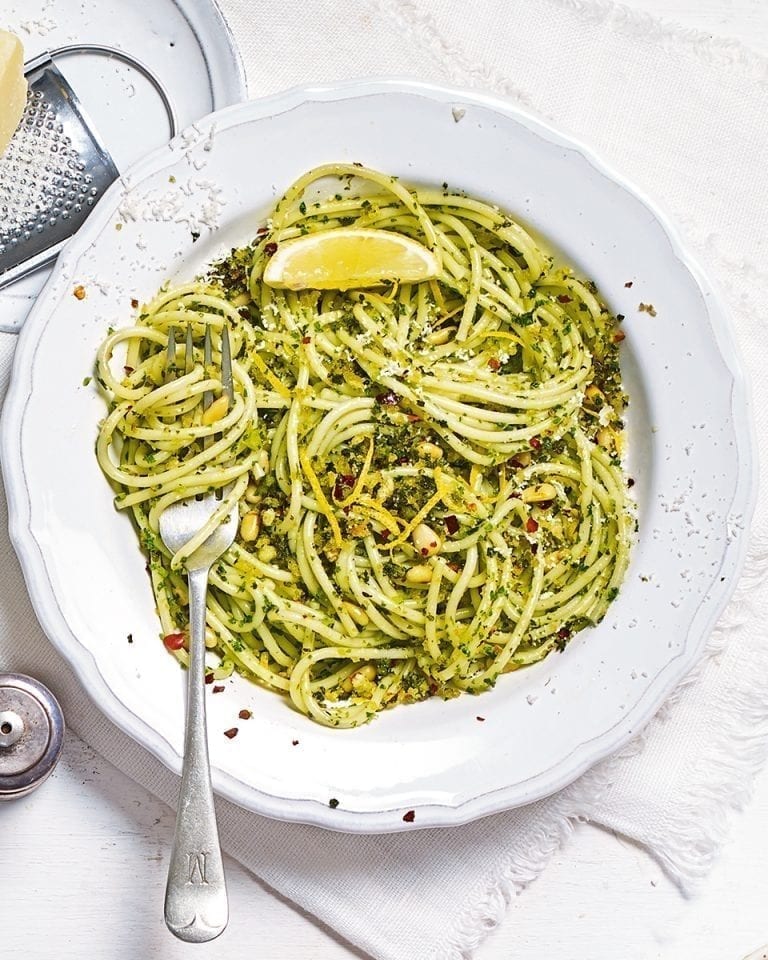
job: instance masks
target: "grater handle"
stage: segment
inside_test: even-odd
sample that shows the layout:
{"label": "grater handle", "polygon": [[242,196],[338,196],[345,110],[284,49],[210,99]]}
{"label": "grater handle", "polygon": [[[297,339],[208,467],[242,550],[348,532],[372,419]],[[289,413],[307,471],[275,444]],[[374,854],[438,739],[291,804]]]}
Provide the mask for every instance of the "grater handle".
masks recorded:
{"label": "grater handle", "polygon": [[157,93],[163,105],[168,119],[171,138],[175,136],[178,131],[178,122],[174,107],[162,83],[145,63],[121,50],[107,45],[87,43],[62,46],[42,54],[25,64],[25,72],[50,60],[75,55],[94,54],[121,61],[134,69],[148,80]]}

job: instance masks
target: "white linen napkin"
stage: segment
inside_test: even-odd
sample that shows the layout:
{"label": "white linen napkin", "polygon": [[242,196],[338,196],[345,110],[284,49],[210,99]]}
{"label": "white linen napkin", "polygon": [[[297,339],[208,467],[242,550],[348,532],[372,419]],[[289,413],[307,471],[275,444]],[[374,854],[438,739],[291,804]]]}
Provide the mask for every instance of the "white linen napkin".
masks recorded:
{"label": "white linen napkin", "polygon": [[[492,90],[526,106],[589,143],[670,212],[704,266],[725,292],[754,387],[758,445],[768,443],[768,379],[763,374],[768,279],[764,200],[768,61],[741,46],[672,27],[602,0],[498,0],[474,5],[461,0],[310,0],[291,4],[220,0],[244,56],[252,97],[292,85],[369,75],[400,74]],[[713,637],[709,656],[634,744],[551,799],[459,828],[376,837],[346,836],[262,819],[222,800],[218,805],[223,847],[264,881],[380,960],[461,960],[500,919],[511,894],[538,874],[579,816],[613,828],[645,845],[684,886],[705,872],[723,837],[729,809],[743,801],[768,747],[768,655],[762,631],[768,606],[768,502],[762,497],[753,524],[747,568],[735,597]],[[110,724],[99,713],[37,627],[5,528],[0,531],[0,666],[36,675],[60,697],[70,726],[114,764],[170,804],[176,803],[177,779]],[[14,337],[0,335],[0,392],[5,393]]]}

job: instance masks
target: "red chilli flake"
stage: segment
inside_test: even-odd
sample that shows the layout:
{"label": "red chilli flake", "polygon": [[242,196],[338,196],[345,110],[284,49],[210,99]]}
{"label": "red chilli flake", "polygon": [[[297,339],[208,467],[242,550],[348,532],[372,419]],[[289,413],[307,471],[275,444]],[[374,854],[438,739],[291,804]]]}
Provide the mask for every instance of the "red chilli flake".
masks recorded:
{"label": "red chilli flake", "polygon": [[496,358],[490,358],[488,361],[488,367],[495,372],[499,370],[501,365],[500,361]]}
{"label": "red chilli flake", "polygon": [[633,281],[629,281],[624,283],[625,288],[631,288],[633,285]]}
{"label": "red chilli flake", "polygon": [[568,303],[572,302],[572,298],[566,294],[562,294],[557,296],[557,301],[561,303]]}
{"label": "red chilli flake", "polygon": [[633,487],[635,485],[635,481],[634,478],[629,477],[627,481],[627,484],[629,488]]}
{"label": "red chilli flake", "polygon": [[138,299],[132,298],[130,302],[133,309],[137,309],[139,305],[139,303]]}
{"label": "red chilli flake", "polygon": [[214,679],[214,677],[213,673],[206,673],[205,676],[204,680],[205,684],[212,684]]}
{"label": "red chilli flake", "polygon": [[185,637],[184,633],[179,632],[170,634],[163,637],[163,642],[167,649],[173,651],[181,649],[185,643]]}
{"label": "red chilli flake", "polygon": [[570,629],[566,627],[561,627],[557,632],[557,637],[562,640],[570,639],[572,635]]}
{"label": "red chilli flake", "polygon": [[476,720],[480,722],[485,722],[485,719],[487,718],[480,716],[476,716]]}
{"label": "red chilli flake", "polygon": [[445,527],[449,535],[453,535],[458,531],[459,527],[459,522],[456,516],[452,515],[449,515],[444,518]]}
{"label": "red chilli flake", "polygon": [[380,405],[389,406],[396,406],[399,401],[398,395],[392,391],[388,391],[388,392],[377,395],[375,399]]}
{"label": "red chilli flake", "polygon": [[249,720],[252,716],[252,711],[245,709],[241,709],[238,714],[238,717],[243,720]]}
{"label": "red chilli flake", "polygon": [[301,339],[302,344],[307,344],[311,343],[311,338],[310,336],[306,336]]}
{"label": "red chilli flake", "polygon": [[258,228],[257,233],[258,236],[263,236],[267,234],[268,232],[268,227],[264,226],[261,226],[263,227]]}
{"label": "red chilli flake", "polygon": [[613,337],[613,343],[619,343],[625,340],[626,336],[625,332],[620,330],[615,333]]}
{"label": "red chilli flake", "polygon": [[533,534],[538,530],[539,526],[538,522],[532,517],[529,517],[526,522],[526,526],[525,528],[528,533]]}
{"label": "red chilli flake", "polygon": [[292,746],[296,746],[299,745],[299,741],[298,739],[294,739],[293,741],[292,739]]}
{"label": "red chilli flake", "polygon": [[355,475],[339,475],[336,479],[333,490],[333,498],[338,501],[343,500],[346,496],[348,491],[351,491],[354,487],[356,479]]}
{"label": "red chilli flake", "polygon": [[238,727],[234,727],[224,731],[224,735],[229,739],[233,739],[238,733]]}
{"label": "red chilli flake", "polygon": [[535,436],[530,439],[530,446],[536,450],[540,449],[541,445],[541,441],[539,437]]}
{"label": "red chilli flake", "polygon": [[214,685],[212,691],[213,694],[217,694],[223,692],[225,688],[223,685]]}
{"label": "red chilli flake", "polygon": [[402,820],[405,822],[410,823],[414,822],[415,818],[415,811],[409,810],[403,815]]}
{"label": "red chilli flake", "polygon": [[265,245],[264,249],[266,256],[272,256],[277,251],[278,245],[274,242],[270,242]]}

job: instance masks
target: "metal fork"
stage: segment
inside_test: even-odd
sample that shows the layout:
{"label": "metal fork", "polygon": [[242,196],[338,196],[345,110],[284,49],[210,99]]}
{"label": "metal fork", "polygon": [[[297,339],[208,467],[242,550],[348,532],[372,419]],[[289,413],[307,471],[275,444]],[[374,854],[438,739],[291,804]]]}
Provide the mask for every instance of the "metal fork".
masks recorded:
{"label": "metal fork", "polygon": [[[178,938],[190,942],[207,942],[222,933],[228,923],[228,901],[211,782],[207,737],[205,701],[205,620],[208,577],[212,563],[233,543],[238,523],[238,511],[234,510],[187,559],[190,635],[184,755],[175,832],[165,897],[165,920],[168,927]],[[176,554],[202,528],[221,503],[221,497],[211,493],[199,498],[191,498],[169,505],[158,519],[161,537],[167,549]],[[225,326],[222,336],[222,384],[231,404],[234,400],[229,335]],[[175,330],[170,327],[166,362],[167,378],[177,377]],[[192,328],[187,326],[184,372],[191,372],[194,366]],[[213,363],[210,328],[205,328],[204,363],[207,372]],[[203,395],[203,408],[207,409],[213,399],[211,391]]]}

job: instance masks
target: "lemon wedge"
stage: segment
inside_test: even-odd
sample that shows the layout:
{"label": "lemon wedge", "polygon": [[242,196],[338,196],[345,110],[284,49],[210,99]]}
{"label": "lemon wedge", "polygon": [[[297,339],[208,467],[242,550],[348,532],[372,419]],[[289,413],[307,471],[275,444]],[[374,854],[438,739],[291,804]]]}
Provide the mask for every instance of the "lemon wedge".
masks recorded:
{"label": "lemon wedge", "polygon": [[27,84],[23,71],[23,48],[17,36],[4,30],[0,30],[0,156],[4,153],[20,121],[26,104]]}
{"label": "lemon wedge", "polygon": [[343,290],[376,286],[386,281],[417,282],[438,276],[439,264],[434,254],[420,243],[402,234],[386,230],[349,227],[331,229],[298,237],[278,244],[264,271],[263,282],[271,287],[294,290],[311,289],[332,289]]}

